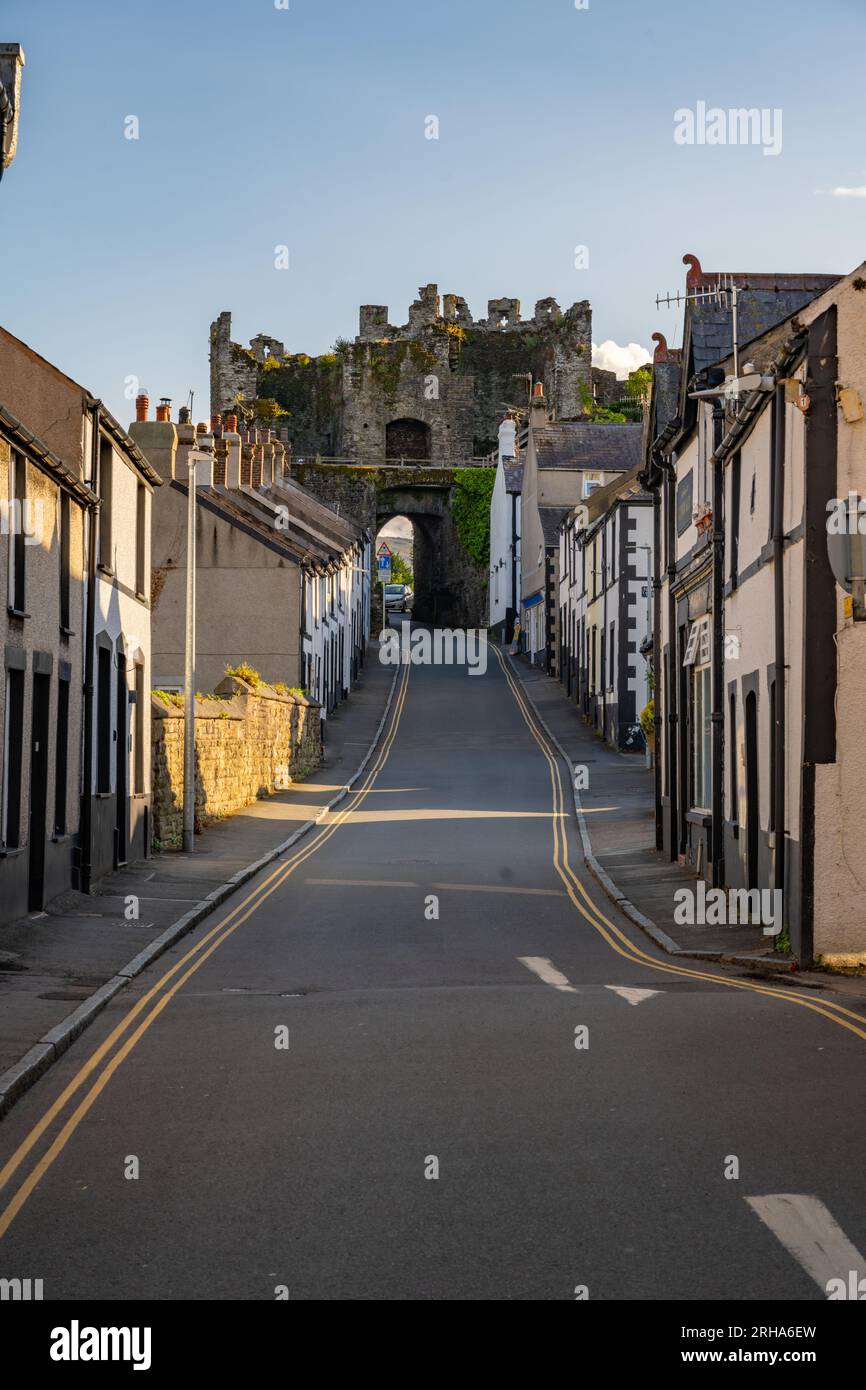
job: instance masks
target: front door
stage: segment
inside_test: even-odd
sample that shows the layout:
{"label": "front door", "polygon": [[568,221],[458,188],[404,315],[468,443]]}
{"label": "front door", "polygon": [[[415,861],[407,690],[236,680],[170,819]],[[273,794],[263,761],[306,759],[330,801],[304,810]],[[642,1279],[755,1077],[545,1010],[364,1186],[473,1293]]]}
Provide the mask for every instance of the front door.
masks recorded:
{"label": "front door", "polygon": [[115,851],[116,865],[125,863],[128,856],[128,779],[129,747],[128,714],[129,701],[126,658],[120,651],[117,657],[116,717],[116,822]]}
{"label": "front door", "polygon": [[759,797],[758,772],[757,695],[750,691],[745,702],[746,817],[747,873],[747,885],[749,889],[757,888],[759,883],[758,855],[759,851]]}
{"label": "front door", "polygon": [[29,910],[40,910],[44,905],[48,766],[50,676],[34,674],[31,734],[28,904]]}

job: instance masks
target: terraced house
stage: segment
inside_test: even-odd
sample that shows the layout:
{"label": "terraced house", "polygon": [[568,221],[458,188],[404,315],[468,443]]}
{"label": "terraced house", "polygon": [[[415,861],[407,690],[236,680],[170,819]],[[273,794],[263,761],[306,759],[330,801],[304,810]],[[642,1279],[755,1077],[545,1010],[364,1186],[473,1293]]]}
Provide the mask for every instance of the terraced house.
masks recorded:
{"label": "terraced house", "polygon": [[174,691],[183,687],[188,455],[202,437],[214,448],[208,476],[197,475],[196,502],[198,592],[196,642],[196,680],[199,691],[213,691],[223,678],[227,667],[249,662],[267,682],[302,688],[320,703],[323,720],[347,696],[362,664],[370,627],[371,536],[318,501],[286,475],[286,447],[266,430],[238,433],[236,416],[215,417],[208,437],[205,425],[193,426],[185,408],[175,425],[167,401],[157,407],[157,420],[148,420],[149,401],[139,396],[136,421],[129,429],[166,484],[154,514],[154,679],[159,689]]}
{"label": "terraced house", "polygon": [[[801,962],[817,956],[866,958],[866,915],[858,841],[866,809],[861,718],[866,666],[866,631],[862,599],[863,539],[856,526],[834,535],[827,522],[840,514],[854,515],[866,488],[866,276],[862,265],[847,276],[710,276],[692,257],[677,416],[650,445],[644,478],[656,492],[661,544],[657,570],[659,619],[655,647],[659,736],[658,841],[670,858],[681,858],[717,886],[776,889],[783,895],[785,929]],[[732,289],[737,289],[737,340],[734,354]],[[724,294],[701,296],[722,282]]]}
{"label": "terraced house", "polygon": [[649,699],[649,666],[646,646],[651,627],[652,545],[652,497],[640,485],[638,463],[628,474],[594,491],[586,502],[570,509],[559,526],[559,679],[586,719],[608,742],[626,751],[641,752],[645,746],[639,718]]}
{"label": "terraced house", "polygon": [[2,704],[2,846],[0,850],[0,912],[6,921],[35,909],[71,885],[88,891],[93,881],[117,865],[150,852],[150,605],[149,532],[151,495],[160,478],[100,401],[14,336],[0,328],[0,497],[3,503],[0,560],[7,598],[4,618]]}
{"label": "terraced house", "polygon": [[556,675],[560,661],[559,603],[560,525],[573,506],[585,504],[594,491],[629,471],[641,460],[641,425],[636,423],[599,423],[584,419],[559,421],[549,419],[541,384],[537,385],[532,402],[521,485],[521,529],[520,548],[522,644],[531,662]]}

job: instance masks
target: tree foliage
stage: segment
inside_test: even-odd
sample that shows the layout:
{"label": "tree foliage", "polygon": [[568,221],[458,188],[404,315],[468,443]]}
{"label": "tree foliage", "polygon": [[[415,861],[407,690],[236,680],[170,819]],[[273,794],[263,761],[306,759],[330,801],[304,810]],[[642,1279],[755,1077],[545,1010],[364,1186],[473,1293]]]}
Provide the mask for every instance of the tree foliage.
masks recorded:
{"label": "tree foliage", "polygon": [[454,489],[451,500],[451,507],[460,540],[465,550],[477,564],[485,568],[489,565],[490,545],[490,507],[495,478],[495,469],[478,467],[454,470]]}

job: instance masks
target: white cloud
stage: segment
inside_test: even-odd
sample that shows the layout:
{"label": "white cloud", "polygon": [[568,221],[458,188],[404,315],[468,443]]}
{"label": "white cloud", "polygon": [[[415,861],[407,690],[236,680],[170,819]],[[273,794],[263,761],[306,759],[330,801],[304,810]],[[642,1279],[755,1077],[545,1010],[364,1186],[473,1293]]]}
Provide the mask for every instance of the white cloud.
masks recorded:
{"label": "white cloud", "polygon": [[832,196],[838,198],[866,198],[866,186],[850,187],[837,187],[832,190]]}
{"label": "white cloud", "polygon": [[652,360],[652,355],[645,348],[634,342],[621,346],[611,340],[607,340],[599,345],[592,343],[592,365],[608,371],[614,371],[618,379],[625,379],[630,372]]}

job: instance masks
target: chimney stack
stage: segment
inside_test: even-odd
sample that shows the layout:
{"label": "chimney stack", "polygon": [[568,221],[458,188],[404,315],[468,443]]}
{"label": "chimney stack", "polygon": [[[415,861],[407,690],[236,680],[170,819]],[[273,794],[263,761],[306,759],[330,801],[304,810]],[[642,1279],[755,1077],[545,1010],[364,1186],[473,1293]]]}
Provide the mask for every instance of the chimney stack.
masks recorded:
{"label": "chimney stack", "polygon": [[539,381],[535,383],[532,394],[529,426],[537,428],[541,427],[548,423],[548,413],[544,393],[543,383]]}
{"label": "chimney stack", "polygon": [[236,416],[230,414],[225,417],[225,427],[222,436],[226,446],[226,465],[225,486],[236,491],[243,485],[241,465],[242,459],[242,443],[236,428],[237,420]]}
{"label": "chimney stack", "polygon": [[136,412],[136,423],[142,423],[148,421],[149,397],[145,392],[141,392],[136,398],[135,404]]}

